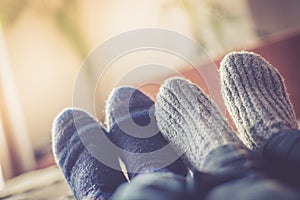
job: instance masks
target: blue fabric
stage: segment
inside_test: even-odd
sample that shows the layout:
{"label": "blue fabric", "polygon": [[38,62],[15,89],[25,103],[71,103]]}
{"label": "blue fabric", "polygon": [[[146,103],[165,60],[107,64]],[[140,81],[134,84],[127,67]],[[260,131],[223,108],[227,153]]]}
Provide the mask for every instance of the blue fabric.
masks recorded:
{"label": "blue fabric", "polygon": [[300,172],[299,174],[300,166],[300,130],[293,129],[289,130],[284,130],[274,134],[270,137],[266,143],[263,148],[262,154],[267,170],[271,176],[280,180],[294,187],[300,188]]}
{"label": "blue fabric", "polygon": [[245,200],[253,200],[251,199],[262,200],[268,199],[277,200],[295,200],[300,198],[298,191],[277,180],[275,180],[267,176],[259,156],[244,147],[228,144],[216,148],[207,155],[204,161],[204,167],[211,176],[205,180],[202,180],[202,185],[207,188],[205,199],[208,200],[221,200],[225,199],[238,200],[242,199]]}
{"label": "blue fabric", "polygon": [[188,190],[187,185],[187,181],[185,177],[176,174],[170,173],[161,173],[157,173],[149,174],[142,174],[132,179],[132,181],[128,184],[124,184],[119,187],[111,199],[115,200],[193,200],[194,198]]}
{"label": "blue fabric", "polygon": [[192,177],[185,177],[173,174],[163,173],[156,173],[144,175],[140,175],[134,178],[131,183],[125,183],[117,189],[112,198],[114,200],[150,200],[154,199],[161,200],[203,200],[222,200],[226,199],[237,200],[296,200],[300,199],[300,195],[297,190],[267,176],[259,156],[255,153],[250,151],[244,147],[229,144],[218,147],[211,151],[206,157],[204,161],[204,166],[207,170],[206,173],[195,171]]}

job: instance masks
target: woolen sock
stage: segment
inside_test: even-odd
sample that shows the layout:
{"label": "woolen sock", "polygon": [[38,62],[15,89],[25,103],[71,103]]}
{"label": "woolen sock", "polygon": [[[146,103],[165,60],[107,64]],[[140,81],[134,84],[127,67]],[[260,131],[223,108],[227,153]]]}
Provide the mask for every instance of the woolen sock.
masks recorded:
{"label": "woolen sock", "polygon": [[197,86],[182,78],[175,77],[167,80],[161,85],[156,101],[155,111],[159,127],[162,133],[175,147],[180,152],[184,152],[185,157],[187,162],[198,170],[201,170],[201,164],[204,157],[213,149],[221,145],[233,142],[234,143],[241,143],[216,106]]}
{"label": "woolen sock", "polygon": [[[136,89],[128,87],[120,87],[113,90],[108,98],[106,106],[106,121],[108,128],[110,131],[109,136],[112,142],[121,149],[120,154],[121,159],[124,163],[127,169],[128,173],[130,179],[141,173],[148,173],[162,171],[185,175],[187,171],[187,169],[180,157],[162,136],[158,129],[153,107],[154,103],[150,98],[140,91]],[[162,151],[167,144],[170,148],[166,151]],[[167,159],[171,157],[175,158],[172,162]]]}
{"label": "woolen sock", "polygon": [[[101,144],[97,144],[101,134],[105,134],[106,130],[89,115],[82,110],[74,109],[66,109],[61,112],[54,121],[52,133],[53,151],[55,159],[63,173],[76,199],[108,199],[119,185],[124,182],[127,182],[122,172],[111,168],[103,164],[99,161],[88,151],[87,147],[91,150],[95,149],[94,147]],[[109,148],[105,151],[100,153],[105,154],[118,162],[118,159]]]}
{"label": "woolen sock", "polygon": [[272,134],[282,130],[297,128],[296,117],[285,86],[283,79],[277,70],[261,57],[257,54],[246,52],[234,52],[225,56],[220,67],[220,74],[222,93],[226,106],[240,134],[239,133],[240,138],[248,148],[261,150],[265,142]]}

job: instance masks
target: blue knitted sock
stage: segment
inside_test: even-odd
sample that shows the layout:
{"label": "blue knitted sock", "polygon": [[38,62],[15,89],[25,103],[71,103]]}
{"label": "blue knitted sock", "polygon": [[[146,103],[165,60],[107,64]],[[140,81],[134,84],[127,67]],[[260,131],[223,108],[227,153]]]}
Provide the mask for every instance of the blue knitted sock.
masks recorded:
{"label": "blue knitted sock", "polygon": [[[106,122],[110,132],[109,136],[112,142],[121,149],[120,156],[126,166],[128,173],[130,179],[140,173],[148,173],[162,171],[173,172],[179,174],[186,175],[187,170],[186,167],[175,151],[162,136],[158,129],[153,110],[154,102],[147,96],[140,91],[136,89],[128,87],[121,87],[113,90],[107,102],[106,111]],[[173,161],[172,158],[176,158]]]}
{"label": "blue knitted sock", "polygon": [[[107,132],[93,118],[83,111],[72,109],[66,109],[60,113],[54,122],[52,134],[53,148],[54,156],[77,200],[78,199],[108,199],[117,187],[126,180],[122,172],[111,168],[103,164],[99,161],[90,153],[86,147],[89,147],[89,150],[93,150],[98,145],[106,145],[102,142],[99,143],[100,135]],[[117,162],[118,162],[117,158],[110,149],[102,153],[109,156]]]}

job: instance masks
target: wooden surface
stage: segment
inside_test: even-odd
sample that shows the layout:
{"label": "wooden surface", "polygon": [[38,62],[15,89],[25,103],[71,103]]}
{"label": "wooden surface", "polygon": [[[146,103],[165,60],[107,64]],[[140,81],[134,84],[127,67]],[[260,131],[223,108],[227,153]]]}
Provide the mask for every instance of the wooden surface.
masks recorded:
{"label": "wooden surface", "polygon": [[74,199],[72,193],[64,179],[62,173],[56,166],[52,166],[44,169],[32,171],[16,177],[7,181],[5,190],[0,191],[0,199],[7,200],[46,200],[61,199],[59,200],[68,199]]}

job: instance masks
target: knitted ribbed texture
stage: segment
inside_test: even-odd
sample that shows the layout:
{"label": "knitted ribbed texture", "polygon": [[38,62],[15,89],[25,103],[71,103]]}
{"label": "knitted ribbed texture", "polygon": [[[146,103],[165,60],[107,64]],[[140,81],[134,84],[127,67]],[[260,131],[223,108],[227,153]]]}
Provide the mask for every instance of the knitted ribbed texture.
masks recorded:
{"label": "knitted ribbed texture", "polygon": [[199,170],[201,170],[201,161],[211,150],[218,146],[232,142],[240,143],[239,140],[217,108],[215,104],[195,85],[184,79],[175,77],[167,80],[162,84],[156,99],[156,108],[155,112],[159,127],[162,133],[175,147],[180,153],[185,152],[187,162]]}
{"label": "knitted ribbed texture", "polygon": [[[186,175],[187,169],[185,165],[178,155],[176,151],[170,147],[170,151],[153,154],[151,152],[157,152],[168,144],[168,143],[159,131],[153,109],[154,103],[149,97],[137,89],[128,87],[119,87],[111,92],[106,104],[106,121],[110,132],[109,137],[112,142],[121,149],[120,153],[120,157],[124,163],[128,171],[128,175],[130,179],[140,173],[147,173],[160,171],[171,172],[182,175]],[[174,157],[174,161],[166,162],[168,157]],[[128,154],[127,152],[135,153],[133,154]]]}
{"label": "knitted ribbed texture", "polygon": [[[109,198],[117,187],[126,180],[122,173],[103,164],[90,154],[87,148],[88,146],[91,151],[97,145],[105,145],[98,141],[103,133],[106,134],[106,131],[90,116],[82,110],[68,109],[62,111],[54,121],[52,133],[53,152],[56,161],[63,173],[77,200],[86,199],[101,199],[105,200]],[[101,152],[117,162],[119,158],[115,156],[112,151],[104,146],[105,151]],[[85,143],[82,142],[84,139]]]}
{"label": "knitted ribbed texture", "polygon": [[296,118],[290,101],[288,95],[283,79],[277,70],[273,67],[265,60],[257,54],[246,52],[234,52],[227,55],[221,63],[220,74],[222,93],[226,106],[240,134],[240,138],[248,148],[261,150],[262,147],[267,139],[274,133],[286,129],[297,128]]}

